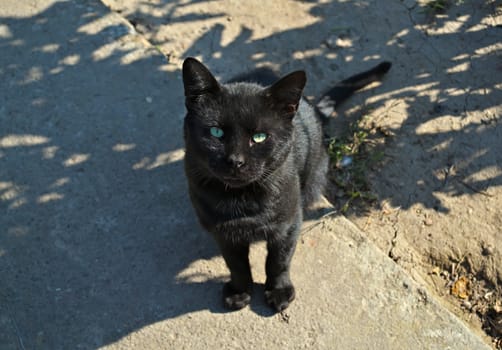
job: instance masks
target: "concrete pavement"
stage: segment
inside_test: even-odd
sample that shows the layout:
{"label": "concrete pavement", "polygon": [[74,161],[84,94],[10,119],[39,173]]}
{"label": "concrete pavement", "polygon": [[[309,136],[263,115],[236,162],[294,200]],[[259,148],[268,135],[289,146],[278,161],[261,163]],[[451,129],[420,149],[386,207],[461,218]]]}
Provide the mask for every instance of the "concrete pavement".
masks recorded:
{"label": "concrete pavement", "polygon": [[262,244],[253,249],[252,262],[256,285],[252,306],[230,314],[221,307],[220,292],[228,273],[211,238],[199,228],[188,199],[182,165],[182,120],[184,112],[180,75],[155,48],[147,45],[128,23],[97,1],[60,1],[38,0],[31,3],[4,0],[0,9],[0,349],[199,349],[205,347],[228,349],[242,348],[387,349],[485,349],[485,343],[434,300],[424,287],[411,280],[398,266],[368,242],[350,222],[339,216],[307,221],[294,261],[292,275],[297,288],[297,300],[283,314],[273,314],[262,301],[264,250]]}

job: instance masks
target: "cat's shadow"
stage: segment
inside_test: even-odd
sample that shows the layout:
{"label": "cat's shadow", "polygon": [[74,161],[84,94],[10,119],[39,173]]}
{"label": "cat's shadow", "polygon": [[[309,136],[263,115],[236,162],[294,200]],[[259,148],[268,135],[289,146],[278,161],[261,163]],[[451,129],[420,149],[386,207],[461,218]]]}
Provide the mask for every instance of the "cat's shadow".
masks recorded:
{"label": "cat's shadow", "polygon": [[[157,262],[156,264],[163,273],[165,286],[159,289],[162,295],[156,296],[156,302],[164,305],[162,309],[167,310],[162,318],[173,318],[190,313],[203,311],[205,310],[215,314],[226,314],[238,312],[242,312],[247,309],[261,317],[272,317],[278,313],[265,302],[265,284],[260,282],[254,282],[250,305],[241,310],[232,310],[225,308],[223,301],[223,288],[230,278],[230,274],[223,262],[219,251],[211,236],[198,226],[194,219],[188,221],[189,227],[193,229],[193,234],[200,245],[192,244],[192,239],[184,239],[179,235],[175,235],[169,240],[162,242],[157,242],[155,252]],[[172,245],[177,245],[177,255],[171,255]]]}
{"label": "cat's shadow", "polygon": [[[223,288],[230,278],[230,274],[224,266],[218,249],[209,234],[199,228],[200,241],[204,241],[204,246],[200,247],[187,244],[184,250],[184,259],[179,260],[179,266],[174,266],[171,259],[167,254],[161,257],[158,264],[167,268],[165,275],[168,280],[166,293],[172,297],[165,299],[161,297],[158,301],[164,300],[165,308],[172,311],[164,316],[167,318],[171,318],[186,314],[205,310],[215,314],[226,314],[240,312],[248,309],[260,317],[273,317],[278,313],[265,302],[265,284],[260,282],[254,282],[250,305],[241,310],[230,310],[225,307],[223,301]],[[201,271],[196,265],[201,265],[207,267],[207,271]],[[215,276],[208,271],[218,271]],[[160,250],[166,250],[161,245]],[[167,241],[166,245],[171,244]]]}

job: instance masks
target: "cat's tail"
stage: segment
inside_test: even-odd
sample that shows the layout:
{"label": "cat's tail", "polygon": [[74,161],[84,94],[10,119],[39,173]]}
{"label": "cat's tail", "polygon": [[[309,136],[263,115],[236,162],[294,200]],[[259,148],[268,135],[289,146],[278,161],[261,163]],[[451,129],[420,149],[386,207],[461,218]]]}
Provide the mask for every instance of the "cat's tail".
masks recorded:
{"label": "cat's tail", "polygon": [[390,69],[392,65],[389,61],[385,61],[368,70],[350,77],[338,83],[332,88],[326,92],[316,105],[317,111],[325,118],[331,117],[334,113],[336,108],[356,91],[376,81],[380,81],[383,77]]}

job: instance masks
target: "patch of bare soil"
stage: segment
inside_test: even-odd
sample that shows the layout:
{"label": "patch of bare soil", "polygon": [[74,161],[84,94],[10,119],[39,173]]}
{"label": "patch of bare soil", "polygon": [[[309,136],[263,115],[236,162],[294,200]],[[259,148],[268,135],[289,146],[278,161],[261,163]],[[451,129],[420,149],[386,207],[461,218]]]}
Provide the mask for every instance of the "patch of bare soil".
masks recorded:
{"label": "patch of bare soil", "polygon": [[[421,53],[409,51],[404,59],[407,63],[406,71],[394,72],[402,82],[421,77],[414,84],[388,94],[383,106],[380,98],[371,97],[360,102],[361,107],[346,108],[340,115],[346,116],[333,121],[331,130],[345,130],[342,134],[338,133],[330,151],[333,158],[331,177],[333,184],[329,199],[367,234],[391,258],[410,272],[415,278],[427,283],[451,311],[490,337],[496,349],[502,348],[502,107],[501,75],[502,71],[501,41],[490,35],[501,35],[502,13],[501,3],[493,1],[425,1],[420,4],[409,2],[409,13],[421,49]],[[342,128],[347,119],[351,121],[351,128]],[[340,151],[349,160],[341,163]],[[426,6],[431,4],[441,6],[440,10]]]}
{"label": "patch of bare soil", "polygon": [[[343,134],[332,140],[330,151],[332,158],[330,177],[331,184],[328,196],[331,202],[354,222],[396,262],[407,269],[415,278],[424,282],[445,302],[449,309],[466,321],[476,329],[484,331],[492,340],[494,347],[498,349],[502,346],[502,291],[497,269],[500,261],[494,244],[487,243],[492,239],[491,232],[474,230],[475,234],[470,238],[466,236],[465,221],[447,217],[449,213],[439,214],[436,208],[429,209],[423,205],[416,204],[406,209],[392,206],[390,200],[382,200],[378,191],[382,178],[382,169],[387,170],[386,158],[396,136],[393,132],[375,124],[371,116],[363,114],[360,120],[348,130],[348,134]],[[481,201],[478,196],[498,197],[492,205],[501,205],[502,196],[473,190],[469,186],[463,185],[472,192],[448,206],[449,211],[462,210],[463,206],[468,206],[468,217],[474,215],[475,203]],[[495,215],[490,215],[491,210],[487,209],[484,216],[474,218],[475,222],[470,225],[483,224],[497,230],[500,226]],[[332,154],[337,150],[343,154]],[[403,176],[411,176],[408,171]],[[449,179],[454,182],[461,179]],[[408,170],[417,171],[415,167]],[[445,172],[453,170],[444,168]]]}
{"label": "patch of bare soil", "polygon": [[[414,85],[415,95],[389,96],[384,105],[371,110],[371,98],[365,107],[345,110],[353,126],[337,137],[336,151],[344,153],[351,162],[340,162],[340,154],[333,155],[331,200],[383,250],[396,262],[412,273],[414,277],[427,283],[452,311],[477,329],[482,330],[492,339],[495,348],[502,349],[502,167],[502,117],[500,76],[502,76],[501,41],[483,44],[470,42],[463,54],[452,47],[445,49],[439,45],[452,44],[445,37],[449,35],[461,42],[472,40],[467,33],[486,30],[489,26],[501,28],[501,6],[492,2],[471,2],[462,6],[454,4],[438,13],[420,15],[411,11],[409,16],[416,16],[415,25],[418,30],[425,34],[424,47],[438,57],[426,57],[433,63],[435,77],[425,74],[424,86]],[[340,130],[342,121],[335,121],[331,129]],[[464,31],[451,31],[455,25],[466,27]]]}

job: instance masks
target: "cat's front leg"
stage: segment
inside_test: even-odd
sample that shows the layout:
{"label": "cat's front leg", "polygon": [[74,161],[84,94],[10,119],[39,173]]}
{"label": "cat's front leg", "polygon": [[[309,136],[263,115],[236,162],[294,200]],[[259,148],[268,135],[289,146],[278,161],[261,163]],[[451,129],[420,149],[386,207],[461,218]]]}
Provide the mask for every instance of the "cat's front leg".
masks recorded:
{"label": "cat's front leg", "polygon": [[231,274],[231,281],[225,284],[223,291],[223,299],[225,307],[232,310],[242,309],[249,304],[251,300],[252,284],[252,278],[249,260],[249,244],[236,245],[226,242],[219,242],[220,248],[224,259]]}
{"label": "cat's front leg", "polygon": [[295,289],[291,281],[289,272],[291,260],[295,250],[300,226],[299,222],[290,227],[286,235],[278,239],[267,242],[268,253],[266,263],[266,272],[267,276],[265,288],[265,298],[268,305],[280,312],[288,307],[295,297]]}

